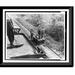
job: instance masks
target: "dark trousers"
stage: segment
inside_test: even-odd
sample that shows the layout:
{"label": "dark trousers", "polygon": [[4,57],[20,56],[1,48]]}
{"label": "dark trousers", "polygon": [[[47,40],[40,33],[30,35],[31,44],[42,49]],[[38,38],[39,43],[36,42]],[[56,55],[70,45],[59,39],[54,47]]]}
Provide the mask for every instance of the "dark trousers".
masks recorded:
{"label": "dark trousers", "polygon": [[12,30],[7,30],[7,35],[10,42],[10,45],[13,45],[14,39],[14,34]]}

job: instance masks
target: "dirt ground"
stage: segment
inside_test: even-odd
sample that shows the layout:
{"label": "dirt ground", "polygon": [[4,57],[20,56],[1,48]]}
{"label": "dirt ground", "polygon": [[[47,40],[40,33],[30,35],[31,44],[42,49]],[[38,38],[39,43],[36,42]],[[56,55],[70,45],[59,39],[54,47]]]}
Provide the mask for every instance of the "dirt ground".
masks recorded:
{"label": "dirt ground", "polygon": [[[18,45],[23,44],[23,46],[17,48],[7,49],[6,52],[6,59],[10,59],[10,57],[14,57],[17,56],[31,54],[29,55],[34,54],[32,46],[30,46],[30,44],[28,42],[23,36],[19,35],[15,35],[14,45]],[[10,44],[8,38],[7,39],[7,44]]]}

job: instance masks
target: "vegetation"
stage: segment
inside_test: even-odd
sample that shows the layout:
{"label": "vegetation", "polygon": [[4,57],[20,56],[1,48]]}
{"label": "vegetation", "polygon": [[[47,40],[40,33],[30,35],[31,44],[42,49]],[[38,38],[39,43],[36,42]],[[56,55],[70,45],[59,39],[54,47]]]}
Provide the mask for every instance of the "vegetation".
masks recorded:
{"label": "vegetation", "polygon": [[[43,21],[43,18],[41,14],[31,14],[29,18],[25,20],[27,21],[28,23],[30,23],[32,26],[34,26],[34,28],[36,28],[34,29],[34,33],[37,30],[37,32],[40,31],[42,33],[43,32],[43,36],[46,40],[44,44],[50,48],[54,49],[54,50],[58,51],[59,54],[61,52],[62,54],[64,54],[64,24],[63,24],[64,23],[64,16],[63,15],[58,15],[58,16],[57,15],[52,15],[50,16],[51,18],[49,19],[49,21],[46,21],[50,23],[47,23]],[[35,30],[35,29],[37,29]],[[22,15],[23,16],[23,15]],[[26,16],[26,15],[25,15]],[[37,34],[37,33],[36,34]],[[42,36],[42,35],[41,35]]]}
{"label": "vegetation", "polygon": [[64,30],[63,26],[51,26],[50,28],[46,29],[45,33],[46,31],[46,35],[47,34],[52,37],[55,41],[59,42],[63,40],[64,38]]}

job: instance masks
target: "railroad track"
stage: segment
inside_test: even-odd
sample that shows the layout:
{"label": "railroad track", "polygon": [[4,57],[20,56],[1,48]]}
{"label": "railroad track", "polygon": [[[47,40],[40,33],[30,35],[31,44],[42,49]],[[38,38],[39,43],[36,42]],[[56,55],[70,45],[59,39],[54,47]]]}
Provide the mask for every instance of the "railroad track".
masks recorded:
{"label": "railroad track", "polygon": [[[57,59],[61,59],[61,58],[55,51],[51,49],[47,46],[46,47],[42,45],[40,45],[38,47],[36,46],[30,41],[28,35],[24,33],[24,35],[22,36],[26,37],[30,44],[34,47],[35,50],[37,50],[37,48],[39,47],[41,51],[49,58],[52,59],[50,58]],[[18,23],[21,29],[23,29],[23,32],[25,32],[24,28],[26,27]],[[30,32],[27,28],[26,29]],[[26,35],[27,35],[28,36],[26,36]]]}
{"label": "railroad track", "polygon": [[60,54],[58,54],[51,48],[50,48],[47,46],[50,50],[56,54],[59,58],[63,58],[58,55]]}
{"label": "railroad track", "polygon": [[46,45],[45,47],[42,45],[40,46],[48,58],[49,59],[57,59],[61,60],[61,58],[52,50],[50,50]]}

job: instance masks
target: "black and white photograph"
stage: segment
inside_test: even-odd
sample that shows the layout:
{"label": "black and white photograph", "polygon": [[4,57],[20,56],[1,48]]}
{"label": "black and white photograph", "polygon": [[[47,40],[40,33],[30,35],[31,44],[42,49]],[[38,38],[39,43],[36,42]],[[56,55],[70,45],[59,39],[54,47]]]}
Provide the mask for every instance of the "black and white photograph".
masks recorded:
{"label": "black and white photograph", "polygon": [[69,47],[69,10],[67,9],[3,9],[3,62],[6,63],[60,63],[58,64],[64,63],[68,63],[69,61],[69,52],[70,54]]}

